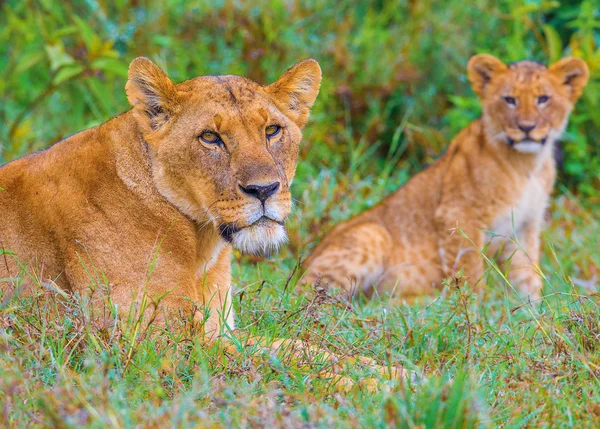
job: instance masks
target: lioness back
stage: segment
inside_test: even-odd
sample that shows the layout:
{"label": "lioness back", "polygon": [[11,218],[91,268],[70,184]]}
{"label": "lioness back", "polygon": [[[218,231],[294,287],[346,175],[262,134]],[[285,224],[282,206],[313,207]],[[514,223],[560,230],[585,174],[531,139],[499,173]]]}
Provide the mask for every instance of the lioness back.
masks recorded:
{"label": "lioness back", "polygon": [[[3,224],[2,233],[3,247],[12,251],[23,261],[27,261],[31,273],[42,271],[61,288],[72,291],[94,282],[94,274],[88,271],[92,265],[99,267],[104,275],[116,274],[107,262],[112,261],[120,251],[127,252],[127,262],[133,271],[142,269],[149,256],[140,253],[152,250],[143,246],[144,240],[155,239],[161,228],[146,231],[136,227],[136,238],[127,235],[127,220],[134,220],[142,225],[154,221],[167,225],[177,214],[151,185],[151,181],[142,179],[144,171],[149,172],[142,159],[129,148],[129,142],[138,141],[136,121],[126,113],[100,126],[77,134],[41,152],[13,161],[0,169],[0,182],[4,189],[0,194],[2,215],[11,219]],[[146,198],[131,198],[131,191],[120,177],[118,168],[124,171],[129,168],[139,176],[135,189]],[[186,233],[182,229],[177,232],[190,237],[195,233],[192,227]],[[150,212],[153,217],[163,215],[163,219],[147,219]],[[10,270],[9,277],[20,273]],[[93,262],[90,257],[88,250],[92,251]],[[120,295],[118,287],[114,295]],[[117,249],[112,243],[119,243]]]}
{"label": "lioness back", "polygon": [[338,285],[351,294],[376,290],[406,297],[430,292],[441,286],[442,280],[463,270],[470,285],[482,286],[484,267],[482,252],[485,248],[489,256],[496,255],[501,265],[509,270],[509,279],[523,295],[539,299],[542,284],[539,274],[539,236],[544,214],[556,174],[552,147],[564,130],[571,110],[587,82],[588,69],[580,59],[566,58],[549,67],[528,61],[506,65],[490,55],[477,55],[468,63],[469,78],[483,105],[483,115],[456,136],[443,156],[375,207],[335,228],[322,241],[304,263],[304,281]]}

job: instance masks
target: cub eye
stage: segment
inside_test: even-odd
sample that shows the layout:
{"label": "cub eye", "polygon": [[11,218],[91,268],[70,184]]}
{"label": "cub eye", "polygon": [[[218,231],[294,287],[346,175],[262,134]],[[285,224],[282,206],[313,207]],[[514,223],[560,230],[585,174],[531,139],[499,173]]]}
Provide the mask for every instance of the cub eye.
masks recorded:
{"label": "cub eye", "polygon": [[510,105],[515,106],[516,104],[516,99],[514,97],[506,96],[507,97],[503,97],[506,103]]}
{"label": "cub eye", "polygon": [[217,133],[210,131],[205,131],[200,135],[200,139],[204,142],[210,144],[217,145],[221,143],[222,141],[220,137]]}
{"label": "cub eye", "polygon": [[543,104],[547,102],[548,102],[550,97],[546,95],[541,95],[543,96],[538,97],[537,102],[537,104]]}
{"label": "cub eye", "polygon": [[275,136],[280,132],[281,128],[281,126],[277,125],[271,125],[267,127],[266,126],[265,132],[266,136],[270,138]]}

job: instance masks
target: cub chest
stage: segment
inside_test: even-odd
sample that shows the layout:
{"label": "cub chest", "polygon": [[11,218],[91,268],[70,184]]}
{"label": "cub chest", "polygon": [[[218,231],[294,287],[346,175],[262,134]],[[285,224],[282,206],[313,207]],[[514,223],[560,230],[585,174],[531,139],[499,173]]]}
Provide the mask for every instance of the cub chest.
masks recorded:
{"label": "cub chest", "polygon": [[532,175],[528,178],[522,191],[510,206],[506,206],[499,214],[490,227],[490,231],[494,233],[493,235],[488,235],[488,240],[495,236],[494,242],[499,239],[507,240],[515,236],[519,237],[519,233],[523,230],[524,226],[530,223],[541,223],[543,220],[544,212],[547,206],[549,197],[546,186],[541,177]]}

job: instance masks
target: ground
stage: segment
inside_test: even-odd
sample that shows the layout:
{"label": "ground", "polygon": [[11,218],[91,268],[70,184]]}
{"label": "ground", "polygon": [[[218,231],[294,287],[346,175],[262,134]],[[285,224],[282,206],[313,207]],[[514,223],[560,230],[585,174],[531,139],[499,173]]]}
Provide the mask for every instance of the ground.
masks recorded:
{"label": "ground", "polygon": [[[295,184],[296,213],[289,221],[291,246],[268,261],[236,256],[234,271],[239,332],[235,333],[240,352],[225,352],[226,344],[203,345],[192,325],[182,322],[161,330],[133,318],[118,321],[109,305],[89,306],[86,295],[64,302],[47,292],[35,298],[3,301],[0,308],[0,388],[5,424],[65,427],[123,427],[127,426],[190,427],[218,424],[229,426],[323,426],[382,427],[391,424],[400,427],[592,427],[600,417],[599,301],[596,286],[598,281],[600,224],[593,214],[594,202],[583,202],[564,190],[554,197],[543,238],[546,301],[536,307],[525,305],[490,260],[488,286],[484,296],[474,295],[463,278],[449,279],[440,295],[409,303],[385,296],[347,301],[317,287],[297,287],[293,273],[298,260],[330,225],[373,203],[403,180],[401,172],[385,178],[369,176],[360,181],[333,171],[321,170],[316,166],[302,170]],[[377,378],[380,387],[374,390],[357,386],[348,391],[335,384],[337,380],[319,375],[332,363],[314,355],[301,360],[284,351],[274,355],[257,348],[241,348],[247,335],[301,339],[342,355],[357,354],[371,357],[386,365],[402,365],[414,374],[408,381],[388,380],[369,368],[352,366],[334,369],[355,380]]]}

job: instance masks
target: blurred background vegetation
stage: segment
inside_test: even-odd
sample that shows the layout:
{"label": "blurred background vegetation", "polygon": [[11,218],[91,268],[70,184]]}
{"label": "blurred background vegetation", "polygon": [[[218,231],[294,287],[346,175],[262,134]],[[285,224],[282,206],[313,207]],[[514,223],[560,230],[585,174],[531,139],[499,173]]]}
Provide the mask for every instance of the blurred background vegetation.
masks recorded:
{"label": "blurred background vegetation", "polygon": [[129,61],[139,55],[147,56],[159,64],[176,82],[202,74],[241,74],[263,83],[270,83],[290,65],[309,56],[319,60],[324,73],[322,90],[305,134],[301,171],[330,169],[359,178],[374,174],[385,181],[394,172],[394,180],[384,185],[387,193],[442,152],[452,136],[479,114],[479,104],[465,77],[466,62],[474,53],[489,52],[508,62],[528,58],[548,63],[568,54],[584,58],[592,69],[592,79],[574,113],[562,143],[564,159],[560,182],[569,190],[596,201],[600,196],[600,138],[600,4],[595,0],[561,2],[555,1],[429,0],[373,1],[359,0],[188,1],[92,0],[70,1],[34,0],[0,1],[0,163],[43,148],[81,130],[99,124],[129,108],[124,89]]}

